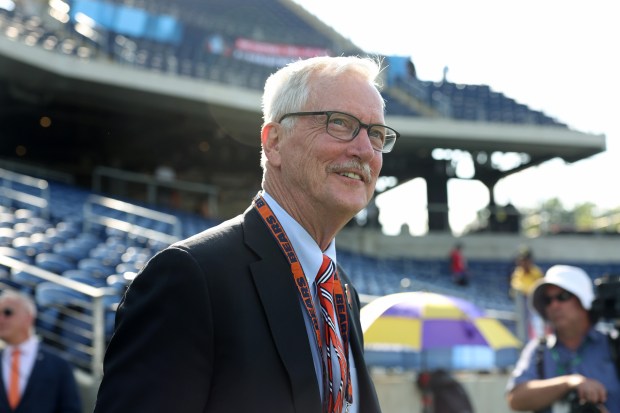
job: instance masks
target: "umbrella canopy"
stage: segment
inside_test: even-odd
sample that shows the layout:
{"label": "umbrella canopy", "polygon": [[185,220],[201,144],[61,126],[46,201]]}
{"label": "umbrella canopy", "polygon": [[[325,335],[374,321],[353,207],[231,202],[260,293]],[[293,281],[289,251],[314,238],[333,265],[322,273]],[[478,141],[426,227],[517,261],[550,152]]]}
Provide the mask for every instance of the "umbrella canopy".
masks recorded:
{"label": "umbrella canopy", "polygon": [[[497,363],[496,356],[497,352],[505,349],[510,351],[510,355],[515,355],[522,344],[500,321],[487,316],[483,310],[467,300],[455,297],[426,292],[407,292],[384,296],[374,300],[361,309],[361,323],[367,350],[417,353],[423,355],[427,354],[426,361],[450,357],[453,359],[449,366],[442,363],[441,367],[452,367],[456,364],[462,367],[473,367],[488,368]],[[462,360],[484,359],[484,363],[479,362],[476,366],[462,361]]]}

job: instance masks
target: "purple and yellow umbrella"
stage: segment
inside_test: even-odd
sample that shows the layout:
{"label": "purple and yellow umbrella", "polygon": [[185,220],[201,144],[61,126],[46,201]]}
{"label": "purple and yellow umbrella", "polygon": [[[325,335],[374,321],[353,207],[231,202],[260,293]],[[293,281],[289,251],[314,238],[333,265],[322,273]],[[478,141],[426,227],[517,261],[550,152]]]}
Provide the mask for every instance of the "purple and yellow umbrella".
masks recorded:
{"label": "purple and yellow umbrella", "polygon": [[376,354],[391,355],[394,361],[394,354],[401,354],[400,363],[408,365],[402,367],[455,368],[481,368],[504,367],[514,362],[522,343],[499,321],[486,315],[485,311],[468,301],[460,298],[427,292],[406,292],[379,297],[361,309],[361,321],[367,353]]}

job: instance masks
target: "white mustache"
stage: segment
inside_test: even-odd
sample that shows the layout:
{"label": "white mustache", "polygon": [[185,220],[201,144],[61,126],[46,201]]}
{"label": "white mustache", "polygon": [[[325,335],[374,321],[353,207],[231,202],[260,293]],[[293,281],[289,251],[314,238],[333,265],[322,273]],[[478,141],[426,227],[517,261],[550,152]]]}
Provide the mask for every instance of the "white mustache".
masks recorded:
{"label": "white mustache", "polygon": [[358,174],[362,176],[364,182],[370,182],[372,175],[372,170],[370,166],[366,163],[362,163],[357,160],[350,160],[342,164],[330,165],[328,168],[328,172],[334,172],[338,173],[347,172],[353,172]]}

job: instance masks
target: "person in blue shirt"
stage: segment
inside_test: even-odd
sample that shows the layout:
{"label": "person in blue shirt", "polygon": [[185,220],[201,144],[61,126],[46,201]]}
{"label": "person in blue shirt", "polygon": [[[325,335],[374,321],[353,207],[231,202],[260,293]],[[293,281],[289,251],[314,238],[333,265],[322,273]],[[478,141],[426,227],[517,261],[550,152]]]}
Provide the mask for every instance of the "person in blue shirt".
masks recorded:
{"label": "person in blue shirt", "polygon": [[530,304],[547,323],[551,331],[546,337],[531,340],[525,347],[507,385],[507,398],[510,408],[518,411],[571,412],[568,401],[572,396],[578,404],[598,408],[601,412],[620,413],[620,383],[611,351],[610,342],[606,334],[595,328],[595,318],[590,311],[594,297],[592,280],[581,268],[563,265],[557,265],[549,268],[544,277],[535,284],[530,294]]}

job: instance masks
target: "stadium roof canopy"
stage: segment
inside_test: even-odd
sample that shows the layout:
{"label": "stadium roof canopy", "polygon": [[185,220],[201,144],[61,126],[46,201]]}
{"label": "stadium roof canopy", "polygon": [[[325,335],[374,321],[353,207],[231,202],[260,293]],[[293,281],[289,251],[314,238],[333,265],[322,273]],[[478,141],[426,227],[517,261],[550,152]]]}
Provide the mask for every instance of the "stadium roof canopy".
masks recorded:
{"label": "stadium roof canopy", "polygon": [[[217,151],[218,144],[214,137],[232,138],[240,147],[235,151],[246,152],[253,161],[236,164],[229,173],[258,173],[258,151],[261,120],[259,91],[218,83],[140,70],[101,60],[79,61],[74,57],[30,47],[0,36],[0,95],[5,109],[1,113],[4,132],[0,155],[6,156],[15,150],[8,142],[18,146],[34,129],[24,129],[24,125],[35,122],[42,116],[48,116],[55,122],[57,144],[66,143],[65,151],[84,150],[86,145],[97,151],[99,147],[115,146],[122,153],[122,146],[128,146],[137,151],[126,156],[137,156],[142,149],[157,152],[158,146],[152,143],[161,143],[162,155],[170,155],[170,147],[192,146],[196,140],[208,139],[210,148]],[[605,150],[605,136],[578,132],[562,126],[496,123],[455,120],[443,117],[423,117],[393,116],[387,115],[386,122],[403,134],[393,153],[385,156],[383,175],[396,176],[401,182],[422,175],[433,161],[431,153],[436,148],[468,151],[476,164],[476,178],[491,184],[504,176],[556,157],[572,162],[583,159]],[[503,169],[491,164],[491,155],[495,152],[520,154],[521,162]],[[87,141],[66,142],[65,137],[75,136],[76,127],[89,135]],[[213,168],[222,168],[218,162],[213,162]]]}
{"label": "stadium roof canopy", "polygon": [[[107,1],[75,1],[68,7],[62,2],[32,2],[40,6],[40,10],[0,10],[0,107],[0,156],[71,174],[79,183],[88,184],[96,166],[109,166],[132,172],[153,173],[159,165],[172,166],[181,180],[210,184],[220,189],[218,198],[237,198],[244,205],[260,186],[259,143],[261,121],[260,102],[262,85],[270,72],[292,60],[304,56],[365,54],[362,50],[290,0],[214,0],[182,0],[173,2],[153,0],[148,7]],[[388,112],[385,121],[403,134],[394,151],[384,157],[382,175],[396,177],[399,183],[421,176],[427,181],[428,230],[447,230],[447,180],[458,176],[460,160],[472,159],[474,173],[471,177],[484,183],[490,190],[490,207],[495,206],[492,187],[503,177],[555,157],[574,162],[605,150],[605,136],[573,131],[561,123],[483,85],[456,85],[450,82],[425,82],[412,76],[411,62],[400,56],[385,56],[388,60],[384,95]]]}

